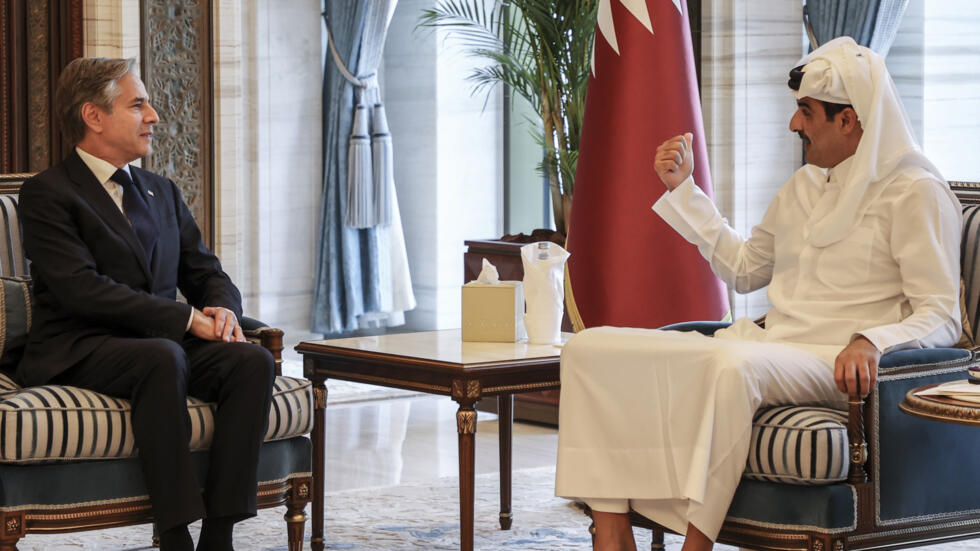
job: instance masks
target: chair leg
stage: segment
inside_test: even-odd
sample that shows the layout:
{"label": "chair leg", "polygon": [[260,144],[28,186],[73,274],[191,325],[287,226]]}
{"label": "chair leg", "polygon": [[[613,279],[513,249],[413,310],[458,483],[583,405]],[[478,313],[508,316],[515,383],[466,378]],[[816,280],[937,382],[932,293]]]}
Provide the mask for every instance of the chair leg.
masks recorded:
{"label": "chair leg", "polygon": [[664,530],[660,529],[651,529],[652,538],[651,541],[651,551],[665,551],[664,534]]}
{"label": "chair leg", "polygon": [[304,503],[296,504],[291,501],[287,503],[287,511],[284,517],[287,523],[288,547],[288,551],[302,551],[306,517]]}
{"label": "chair leg", "polygon": [[307,478],[303,479],[294,479],[286,501],[287,510],[284,518],[287,524],[288,551],[302,551],[304,541],[305,523],[307,518],[305,507],[311,500],[312,479]]}
{"label": "chair leg", "polygon": [[0,551],[18,551],[17,544],[18,540],[25,536],[26,530],[24,523],[25,520],[22,512],[11,513],[0,515]]}

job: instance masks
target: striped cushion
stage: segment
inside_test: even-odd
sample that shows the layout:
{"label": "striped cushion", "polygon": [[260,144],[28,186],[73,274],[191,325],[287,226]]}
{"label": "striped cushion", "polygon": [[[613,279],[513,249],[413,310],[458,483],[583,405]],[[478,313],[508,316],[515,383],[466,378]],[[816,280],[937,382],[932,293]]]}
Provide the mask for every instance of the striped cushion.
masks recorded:
{"label": "striped cushion", "polygon": [[[136,456],[128,401],[69,386],[50,385],[21,389],[5,375],[0,374],[0,462],[31,463],[88,459],[119,458]],[[266,441],[284,439],[308,433],[312,430],[312,405],[310,381],[277,376],[275,383]],[[190,445],[191,450],[208,449],[214,433],[213,404],[190,397],[187,402],[192,426]]]}
{"label": "striped cushion", "polygon": [[846,412],[827,408],[811,406],[782,406],[758,411],[753,422],[751,443],[744,478],[795,484],[825,484],[847,479],[849,464]]}
{"label": "striped cushion", "polygon": [[978,333],[980,329],[980,281],[980,205],[968,205],[963,207],[963,233],[961,243],[961,274],[964,286],[965,314],[969,324],[969,330],[972,330],[972,339],[975,343],[980,341]]}
{"label": "striped cushion", "polygon": [[21,278],[13,278],[0,276],[0,320],[0,369],[11,369],[15,368],[23,354],[32,320],[31,316],[32,310],[30,280]]}
{"label": "striped cushion", "polygon": [[24,254],[22,246],[22,236],[17,207],[17,195],[5,194],[0,196],[0,275],[11,277],[29,277],[28,262]]}
{"label": "striped cushion", "polygon": [[278,376],[275,381],[268,429],[265,436],[265,441],[281,440],[304,434],[311,433],[313,426],[313,406],[310,380]]}
{"label": "striped cushion", "polygon": [[14,391],[20,390],[22,388],[17,384],[10,378],[8,374],[0,372],[0,398],[4,397],[8,394]]}

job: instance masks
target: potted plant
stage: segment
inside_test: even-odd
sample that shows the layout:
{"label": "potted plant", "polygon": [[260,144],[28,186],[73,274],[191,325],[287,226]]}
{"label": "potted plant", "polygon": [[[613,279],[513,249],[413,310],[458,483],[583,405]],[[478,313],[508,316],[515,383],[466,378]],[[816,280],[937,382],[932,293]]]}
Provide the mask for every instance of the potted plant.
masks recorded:
{"label": "potted plant", "polygon": [[488,64],[475,70],[469,77],[474,83],[475,91],[488,90],[501,82],[533,105],[540,116],[540,125],[535,133],[543,147],[543,157],[539,168],[547,178],[556,228],[562,235],[567,235],[568,219],[574,188],[574,179],[591,61],[593,37],[599,0],[495,0],[492,7],[487,10],[487,0],[439,0],[434,8],[423,11],[419,25],[425,27],[442,27],[461,40],[470,54],[487,60]]}

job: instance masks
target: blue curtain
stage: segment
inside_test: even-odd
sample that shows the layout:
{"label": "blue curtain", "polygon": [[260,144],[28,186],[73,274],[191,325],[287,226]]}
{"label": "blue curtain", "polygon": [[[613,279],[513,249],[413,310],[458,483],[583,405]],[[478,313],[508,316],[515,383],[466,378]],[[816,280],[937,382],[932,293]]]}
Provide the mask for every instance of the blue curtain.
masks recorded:
{"label": "blue curtain", "polygon": [[[331,335],[358,329],[358,317],[366,313],[382,311],[382,276],[390,271],[388,265],[388,232],[383,228],[355,229],[344,225],[348,164],[348,140],[351,132],[354,103],[354,87],[345,79],[328,52],[325,60],[323,82],[323,201],[313,300],[312,331]],[[326,0],[324,16],[339,56],[345,65],[355,71],[361,51],[361,42],[372,2],[343,0]]]}
{"label": "blue curtain", "polygon": [[868,47],[885,57],[892,43],[909,0],[805,0],[805,10],[812,49],[840,36],[851,36],[858,44]]}

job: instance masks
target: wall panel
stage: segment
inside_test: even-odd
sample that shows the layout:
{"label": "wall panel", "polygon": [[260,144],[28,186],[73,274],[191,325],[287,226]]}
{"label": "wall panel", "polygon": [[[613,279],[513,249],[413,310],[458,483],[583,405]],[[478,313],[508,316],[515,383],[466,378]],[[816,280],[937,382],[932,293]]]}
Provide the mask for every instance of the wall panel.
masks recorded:
{"label": "wall panel", "polygon": [[71,60],[82,55],[82,0],[0,0],[0,173],[19,173],[40,171],[61,159],[67,151],[52,120],[52,100],[54,86],[63,67]]}

